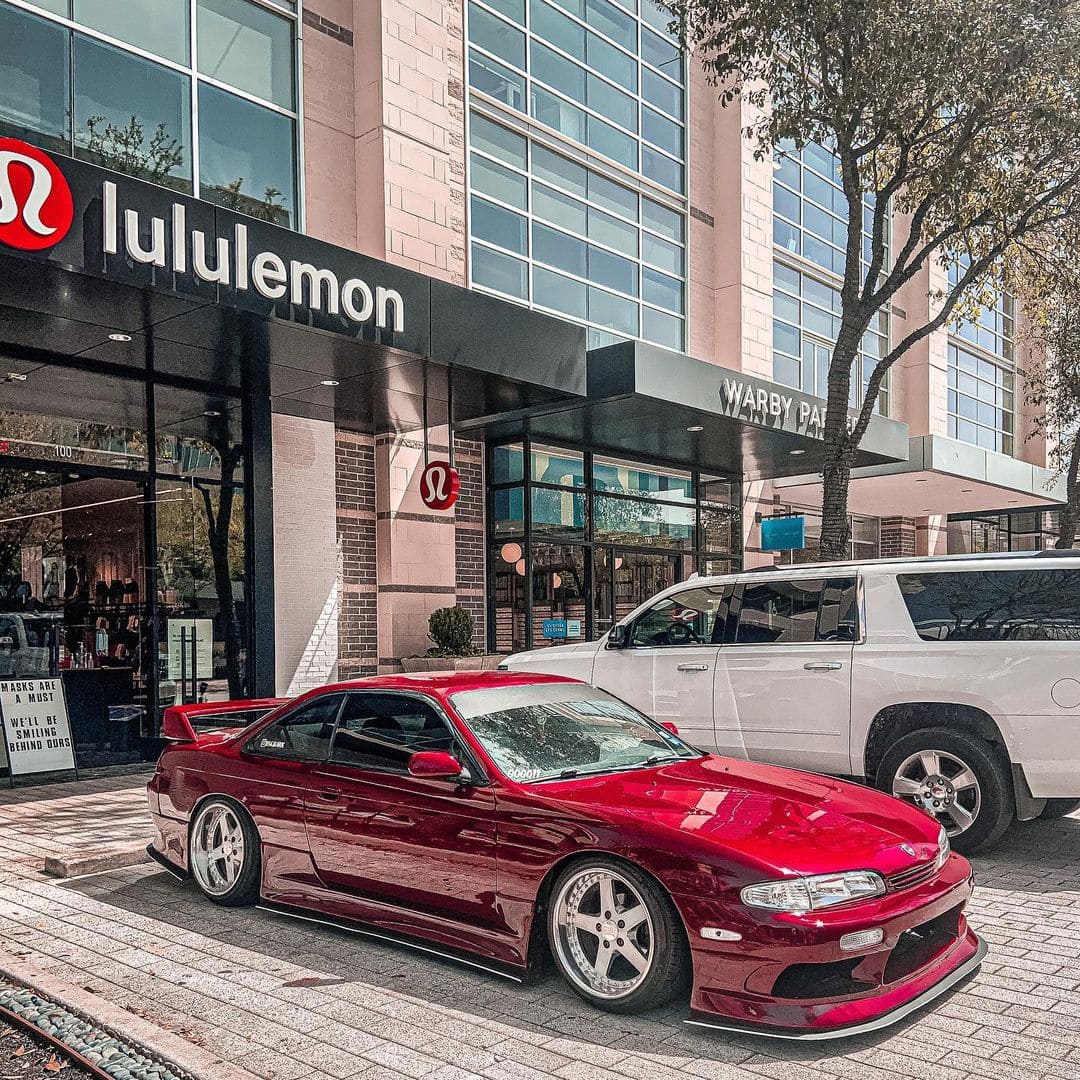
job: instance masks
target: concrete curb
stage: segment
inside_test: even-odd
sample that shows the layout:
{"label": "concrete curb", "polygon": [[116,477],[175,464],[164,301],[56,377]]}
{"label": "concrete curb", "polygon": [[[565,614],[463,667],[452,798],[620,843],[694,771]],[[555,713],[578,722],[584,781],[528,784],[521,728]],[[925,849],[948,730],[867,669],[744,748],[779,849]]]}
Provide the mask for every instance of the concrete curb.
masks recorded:
{"label": "concrete curb", "polygon": [[78,877],[89,874],[125,868],[150,861],[145,849],[145,844],[141,842],[138,846],[127,849],[115,850],[92,855],[47,856],[44,861],[44,872],[49,876],[62,879]]}
{"label": "concrete curb", "polygon": [[196,1080],[264,1080],[258,1076],[234,1065],[177,1035],[97,994],[89,992],[26,961],[13,962],[9,956],[0,961],[0,973],[12,982],[19,983],[67,1008],[87,1021],[108,1029],[119,1038],[144,1050],[150,1055],[164,1060],[178,1072],[188,1074]]}

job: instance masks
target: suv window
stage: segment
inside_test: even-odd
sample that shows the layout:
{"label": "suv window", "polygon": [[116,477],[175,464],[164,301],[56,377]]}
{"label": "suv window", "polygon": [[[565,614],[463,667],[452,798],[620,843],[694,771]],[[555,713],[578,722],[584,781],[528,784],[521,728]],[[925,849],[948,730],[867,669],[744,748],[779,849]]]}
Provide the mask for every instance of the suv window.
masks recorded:
{"label": "suv window", "polygon": [[250,752],[269,756],[306,761],[323,761],[327,757],[334,731],[334,724],[342,702],[343,694],[326,694],[305,705],[291,711],[266,727],[247,744],[246,749]]}
{"label": "suv window", "polygon": [[630,642],[632,646],[677,646],[702,643],[720,644],[725,617],[721,610],[725,593],[722,586],[692,588],[662,599],[645,612],[635,621]]}
{"label": "suv window", "polygon": [[818,620],[816,640],[828,642],[854,642],[858,640],[858,610],[856,577],[851,577],[828,579],[823,590]]}
{"label": "suv window", "polygon": [[897,580],[914,627],[922,639],[942,641],[1029,640],[1080,640],[1080,570],[1033,569],[899,574]]}
{"label": "suv window", "polygon": [[455,752],[456,741],[455,734],[430,704],[418,698],[405,694],[350,693],[340,717],[331,752],[331,761],[368,769],[406,774],[409,756],[420,751],[440,751]]}
{"label": "suv window", "polygon": [[825,584],[823,580],[798,579],[773,581],[743,585],[741,589],[741,602],[737,608],[737,626],[734,639],[736,644],[764,643],[813,643],[816,638],[819,605]]}

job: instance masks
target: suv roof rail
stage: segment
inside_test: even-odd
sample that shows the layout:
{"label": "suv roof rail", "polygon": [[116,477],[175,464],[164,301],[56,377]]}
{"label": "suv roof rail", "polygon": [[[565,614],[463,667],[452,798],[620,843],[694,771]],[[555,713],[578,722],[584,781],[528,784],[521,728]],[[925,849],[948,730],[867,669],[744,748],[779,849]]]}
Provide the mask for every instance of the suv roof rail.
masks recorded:
{"label": "suv roof rail", "polygon": [[1047,558],[1076,557],[1080,557],[1080,549],[1074,547],[1066,549],[1051,548],[1041,549],[1036,553],[1036,557]]}
{"label": "suv roof rail", "polygon": [[[1041,557],[1080,558],[1080,549],[1049,549],[1003,552],[975,552],[914,556],[893,556],[881,558],[827,562],[813,562],[785,565],[772,565],[747,568],[732,573],[737,576],[766,572],[803,570],[871,567],[910,563],[924,565],[946,563],[960,563],[970,561],[1019,561]],[[723,577],[733,575],[714,575]]]}

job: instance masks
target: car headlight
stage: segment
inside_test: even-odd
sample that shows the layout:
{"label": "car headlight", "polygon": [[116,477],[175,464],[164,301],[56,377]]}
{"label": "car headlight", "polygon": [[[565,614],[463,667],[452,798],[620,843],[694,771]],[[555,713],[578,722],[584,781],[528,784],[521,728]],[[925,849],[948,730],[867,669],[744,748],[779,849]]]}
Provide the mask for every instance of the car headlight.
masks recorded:
{"label": "car headlight", "polygon": [[938,838],[939,850],[935,865],[936,870],[942,868],[950,856],[951,850],[951,846],[948,834],[945,828],[941,827]]}
{"label": "car headlight", "polygon": [[873,871],[860,870],[840,873],[764,882],[744,887],[740,894],[743,902],[749,906],[796,913],[818,909],[885,894],[886,888],[883,878]]}

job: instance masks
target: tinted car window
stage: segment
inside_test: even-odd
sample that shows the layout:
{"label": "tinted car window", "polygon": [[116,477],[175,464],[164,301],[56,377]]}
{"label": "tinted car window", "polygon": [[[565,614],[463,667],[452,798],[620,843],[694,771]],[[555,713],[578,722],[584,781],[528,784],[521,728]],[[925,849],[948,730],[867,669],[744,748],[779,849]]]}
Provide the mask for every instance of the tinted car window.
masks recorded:
{"label": "tinted car window", "polygon": [[828,579],[822,594],[818,620],[816,640],[830,642],[855,642],[858,636],[857,596],[856,579],[852,577]]}
{"label": "tinted car window", "polygon": [[313,701],[288,713],[259,732],[247,746],[249,752],[295,760],[319,761],[326,760],[334,730],[334,725],[342,700],[342,694],[322,695]]}
{"label": "tinted car window", "polygon": [[816,638],[819,605],[825,585],[824,580],[782,580],[743,585],[737,612],[737,626],[734,639],[736,644],[767,643],[813,643]]}
{"label": "tinted car window", "polygon": [[632,646],[672,646],[702,643],[719,643],[725,617],[721,612],[725,591],[720,587],[701,587],[686,590],[661,600],[639,617],[634,623],[631,641]]}
{"label": "tinted car window", "polygon": [[406,773],[409,756],[420,751],[438,751],[455,752],[455,735],[433,707],[421,699],[406,695],[353,693],[349,695],[340,718],[331,753],[331,761],[369,769]]}
{"label": "tinted car window", "polygon": [[974,641],[995,640],[1080,640],[1080,570],[1033,569],[1028,570],[948,572],[898,575],[898,584],[916,630],[922,639]]}

